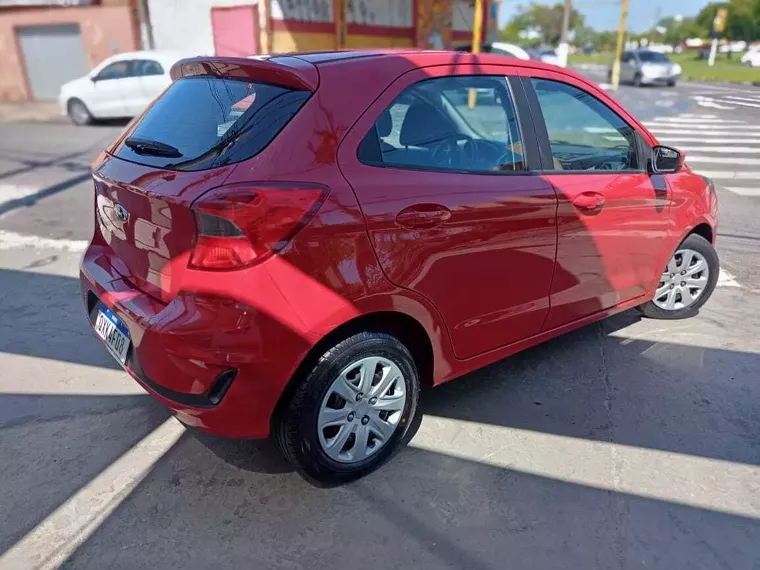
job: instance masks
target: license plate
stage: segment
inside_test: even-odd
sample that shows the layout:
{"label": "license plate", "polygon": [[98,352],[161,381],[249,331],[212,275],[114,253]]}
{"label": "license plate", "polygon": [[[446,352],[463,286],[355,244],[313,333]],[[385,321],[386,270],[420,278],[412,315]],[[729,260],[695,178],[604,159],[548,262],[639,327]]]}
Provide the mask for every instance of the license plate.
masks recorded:
{"label": "license plate", "polygon": [[124,365],[130,345],[130,339],[127,327],[108,309],[101,307],[98,312],[95,326],[95,330],[115,357]]}

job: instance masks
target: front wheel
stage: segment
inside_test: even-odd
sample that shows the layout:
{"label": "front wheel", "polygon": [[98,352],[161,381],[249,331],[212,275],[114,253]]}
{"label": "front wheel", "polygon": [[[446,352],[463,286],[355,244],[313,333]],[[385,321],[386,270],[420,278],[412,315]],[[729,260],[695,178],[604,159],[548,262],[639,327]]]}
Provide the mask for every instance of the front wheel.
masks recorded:
{"label": "front wheel", "polygon": [[91,124],[93,119],[93,118],[84,102],[78,99],[72,99],[67,106],[67,113],[72,123],[79,126]]}
{"label": "front wheel", "polygon": [[642,78],[641,74],[638,73],[634,75],[633,80],[633,86],[636,87],[642,87]]}
{"label": "front wheel", "polygon": [[394,453],[404,440],[416,412],[419,389],[419,376],[414,360],[408,349],[395,337],[381,332],[361,332],[342,341],[322,355],[275,418],[274,432],[285,457],[310,478],[324,484],[342,484],[356,479],[376,469]]}
{"label": "front wheel", "polygon": [[653,299],[639,308],[645,317],[661,319],[680,319],[694,316],[710,297],[714,290],[719,276],[720,266],[717,254],[711,243],[697,234],[691,234],[681,244],[671,258],[659,282]]}

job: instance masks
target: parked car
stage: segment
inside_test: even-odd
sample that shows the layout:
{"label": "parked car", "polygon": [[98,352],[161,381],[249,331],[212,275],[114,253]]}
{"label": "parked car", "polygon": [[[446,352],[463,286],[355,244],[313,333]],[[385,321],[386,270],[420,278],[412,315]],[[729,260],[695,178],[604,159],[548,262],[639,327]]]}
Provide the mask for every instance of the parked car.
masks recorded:
{"label": "parked car", "polygon": [[[681,66],[672,62],[666,54],[644,49],[625,51],[621,56],[620,73],[620,81],[638,86],[647,85],[666,85],[671,87],[675,86],[680,77],[681,71]],[[607,77],[611,79],[611,66]]]}
{"label": "parked car", "polygon": [[[81,287],[89,322],[119,363],[149,392],[189,426],[229,437],[262,438],[274,434],[285,456],[310,478],[329,483],[350,481],[378,467],[412,434],[420,387],[438,385],[565,332],[637,306],[647,318],[678,319],[695,315],[713,292],[720,268],[714,247],[717,201],[712,183],[692,172],[679,151],[665,146],[598,86],[573,72],[536,62],[450,52],[359,51],[276,56],[268,60],[225,58],[183,60],[172,68],[173,85],[94,162],[95,232],[81,263]],[[465,95],[473,89],[490,90],[495,103],[470,106]]]}
{"label": "parked car", "polygon": [[62,113],[68,116],[74,124],[81,125],[88,124],[96,119],[131,117],[137,116],[167,87],[171,84],[170,70],[172,65],[187,55],[170,52],[150,51],[138,51],[121,53],[106,59],[85,76],[68,82],[61,87],[59,98]]}
{"label": "parked car", "polygon": [[540,51],[540,59],[542,62],[554,65],[559,65],[559,58],[557,52],[557,50],[553,49],[544,49]]}
{"label": "parked car", "polygon": [[742,64],[753,67],[760,67],[760,48],[752,48],[744,54],[740,60]]}
{"label": "parked car", "polygon": [[[514,44],[503,42],[494,42],[492,43],[484,43],[481,47],[481,53],[488,53],[526,60],[541,60],[541,53],[534,48],[526,46],[521,46]],[[454,51],[466,52],[470,52],[472,48],[471,44],[455,46]]]}

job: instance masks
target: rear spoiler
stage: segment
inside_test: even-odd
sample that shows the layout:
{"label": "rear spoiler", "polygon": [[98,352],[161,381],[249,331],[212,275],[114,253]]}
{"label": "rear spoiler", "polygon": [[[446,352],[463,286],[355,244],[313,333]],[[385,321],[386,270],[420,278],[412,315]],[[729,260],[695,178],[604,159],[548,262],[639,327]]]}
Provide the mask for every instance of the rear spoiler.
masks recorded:
{"label": "rear spoiler", "polygon": [[172,80],[177,80],[184,77],[205,76],[225,77],[233,79],[257,81],[300,90],[314,91],[318,88],[319,78],[318,71],[314,65],[302,59],[290,56],[282,56],[264,59],[236,57],[198,57],[181,60],[173,65],[170,72]]}

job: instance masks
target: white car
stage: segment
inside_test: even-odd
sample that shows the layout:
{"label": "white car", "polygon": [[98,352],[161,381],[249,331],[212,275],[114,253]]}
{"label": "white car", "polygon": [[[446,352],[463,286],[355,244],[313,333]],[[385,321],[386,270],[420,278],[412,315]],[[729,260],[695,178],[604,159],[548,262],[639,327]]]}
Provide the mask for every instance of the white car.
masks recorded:
{"label": "white car", "polygon": [[170,70],[173,64],[189,55],[173,52],[145,51],[121,53],[106,59],[93,69],[88,75],[68,82],[61,87],[59,98],[62,113],[68,116],[74,124],[80,125],[89,124],[93,119],[132,117],[139,115],[171,83]]}
{"label": "white car", "polygon": [[741,63],[753,67],[760,67],[760,48],[751,49],[744,54],[741,59]]}

